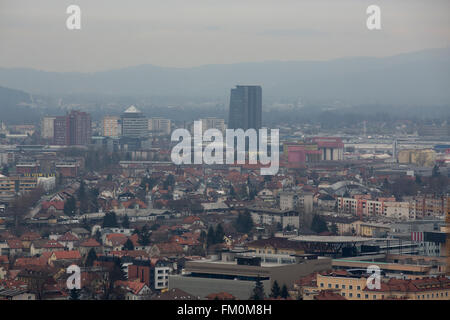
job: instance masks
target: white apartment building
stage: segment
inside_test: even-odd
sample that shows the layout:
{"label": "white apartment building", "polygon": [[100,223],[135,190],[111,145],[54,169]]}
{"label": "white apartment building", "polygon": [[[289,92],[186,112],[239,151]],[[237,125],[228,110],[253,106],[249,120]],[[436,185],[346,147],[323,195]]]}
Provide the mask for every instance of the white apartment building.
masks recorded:
{"label": "white apartment building", "polygon": [[53,117],[47,116],[49,117],[45,117],[42,119],[41,128],[41,137],[45,139],[53,139],[54,135],[54,121],[56,118],[57,117]]}
{"label": "white apartment building", "polygon": [[148,130],[151,132],[158,134],[166,135],[170,135],[171,133],[171,120],[167,119],[159,118],[151,118],[149,119],[148,120]]}
{"label": "white apartment building", "polygon": [[103,136],[108,137],[116,137],[120,136],[121,131],[120,122],[120,117],[116,116],[105,116],[103,119]]}
{"label": "white apartment building", "polygon": [[225,128],[225,123],[224,119],[216,118],[206,118],[204,119],[200,119],[200,120],[202,123],[202,128],[203,134],[206,130],[211,129],[217,129],[221,131],[221,132],[225,132],[226,126]]}
{"label": "white apartment building", "polygon": [[307,213],[311,213],[313,210],[313,195],[308,193],[301,193],[291,192],[280,192],[280,210],[292,210],[299,209]]}

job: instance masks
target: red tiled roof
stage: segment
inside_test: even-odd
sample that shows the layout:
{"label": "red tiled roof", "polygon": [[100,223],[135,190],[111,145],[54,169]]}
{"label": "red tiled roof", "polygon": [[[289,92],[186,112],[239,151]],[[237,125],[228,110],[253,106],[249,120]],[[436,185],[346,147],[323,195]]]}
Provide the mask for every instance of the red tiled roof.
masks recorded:
{"label": "red tiled roof", "polygon": [[190,216],[186,217],[183,221],[183,224],[191,224],[195,222],[196,221],[200,221],[201,219],[197,216]]}
{"label": "red tiled roof", "polygon": [[116,280],[115,285],[118,286],[123,287],[130,291],[134,294],[139,294],[146,284],[138,281],[119,281],[121,280],[117,281]]}
{"label": "red tiled roof", "polygon": [[23,241],[30,241],[34,240],[41,239],[41,235],[35,232],[28,232],[21,235],[20,239]]}
{"label": "red tiled roof", "polygon": [[47,260],[42,258],[43,257],[26,257],[24,258],[17,258],[14,264],[15,267],[23,267],[34,266],[43,266],[47,265]]}
{"label": "red tiled roof", "polygon": [[89,239],[80,244],[80,246],[85,247],[99,247],[102,245],[94,239],[92,238]]}
{"label": "red tiled roof", "polygon": [[52,257],[53,255],[56,259],[57,260],[74,260],[81,259],[81,255],[79,251],[77,250],[72,250],[70,251],[54,251]]}
{"label": "red tiled roof", "polygon": [[318,295],[314,296],[314,299],[317,300],[345,300],[347,299],[338,294],[331,291],[326,290],[322,290]]}
{"label": "red tiled roof", "polygon": [[57,210],[64,210],[64,202],[62,201],[54,201],[48,202],[50,201],[45,201],[43,202],[42,203],[42,209],[47,210],[51,207],[53,207]]}
{"label": "red tiled roof", "polygon": [[66,242],[71,241],[78,241],[79,239],[78,237],[74,235],[70,232],[66,232],[65,234],[58,238],[58,241]]}
{"label": "red tiled roof", "polygon": [[18,239],[10,239],[6,241],[8,245],[9,248],[12,249],[22,249],[23,245],[22,247],[22,242]]}
{"label": "red tiled roof", "polygon": [[183,252],[183,248],[179,245],[174,243],[160,243],[156,245],[158,249],[159,249],[161,254],[167,254],[174,253],[176,254],[181,253]]}
{"label": "red tiled roof", "polygon": [[64,248],[64,245],[63,245],[57,241],[55,240],[50,240],[42,247],[47,248]]}

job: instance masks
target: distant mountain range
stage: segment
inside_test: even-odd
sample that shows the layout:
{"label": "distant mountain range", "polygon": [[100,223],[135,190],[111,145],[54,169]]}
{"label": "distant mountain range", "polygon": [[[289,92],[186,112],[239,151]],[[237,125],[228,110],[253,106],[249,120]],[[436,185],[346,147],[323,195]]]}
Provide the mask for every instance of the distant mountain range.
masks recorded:
{"label": "distant mountain range", "polygon": [[29,123],[33,122],[39,114],[39,110],[31,108],[32,102],[31,98],[29,94],[19,90],[10,89],[8,88],[0,87],[0,122],[4,122],[8,123],[12,122],[17,123]]}
{"label": "distant mountain range", "polygon": [[9,68],[0,68],[0,86],[14,88],[37,94],[50,95],[73,94],[109,94],[116,95],[198,97],[227,98],[231,88],[238,84],[260,84],[263,88],[263,97],[277,99],[284,98],[295,99],[300,98],[307,101],[320,102],[340,102],[354,104],[444,105],[450,103],[450,48],[433,49],[381,58],[366,57],[346,58],[327,61],[301,61],[283,62],[277,61],[220,65],[208,65],[190,68],[173,68],[144,65],[102,72],[88,73],[65,73],[38,71],[31,69]]}

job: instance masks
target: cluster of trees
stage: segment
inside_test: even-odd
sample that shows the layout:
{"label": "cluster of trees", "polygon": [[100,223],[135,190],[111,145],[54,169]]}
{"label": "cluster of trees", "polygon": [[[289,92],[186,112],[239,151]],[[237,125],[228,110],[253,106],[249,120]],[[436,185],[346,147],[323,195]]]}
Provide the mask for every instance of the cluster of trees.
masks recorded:
{"label": "cluster of trees", "polygon": [[28,192],[26,192],[15,198],[10,204],[7,210],[8,214],[14,218],[14,225],[12,229],[13,232],[17,233],[23,224],[22,224],[24,217],[28,214],[30,210],[40,199],[45,192],[42,187],[38,186],[38,187]]}
{"label": "cluster of trees", "polygon": [[[69,216],[73,216],[77,213],[77,209],[79,209],[79,213],[82,214],[89,212],[97,212],[99,209],[98,198],[99,194],[99,190],[96,188],[91,188],[86,191],[86,186],[83,180],[81,180],[80,185],[78,189],[76,195],[76,199],[75,197],[71,197],[67,199],[64,205],[64,214]],[[77,208],[77,199],[79,202],[79,208]]]}
{"label": "cluster of trees", "polygon": [[235,221],[234,226],[237,231],[241,233],[248,233],[252,230],[253,226],[253,221],[249,212],[247,210],[243,213],[239,213],[237,218]]}
{"label": "cluster of trees", "polygon": [[327,224],[320,215],[316,214],[313,217],[311,225],[311,230],[317,233],[327,232],[329,231],[327,225]]}
{"label": "cluster of trees", "polygon": [[138,241],[140,245],[145,246],[149,245],[150,243],[150,238],[151,232],[148,226],[146,225],[145,225],[139,230],[136,229],[135,231],[138,235]]}
{"label": "cluster of trees", "polygon": [[216,244],[223,243],[224,239],[224,230],[221,224],[218,224],[214,230],[213,226],[209,226],[208,231],[206,237],[206,246],[209,247],[212,245]]}
{"label": "cluster of trees", "polygon": [[[272,285],[271,292],[269,297],[272,298],[280,298],[287,299],[289,296],[288,290],[286,285],[284,283],[281,289],[277,281],[275,280]],[[261,300],[265,299],[264,286],[262,282],[260,277],[258,277],[255,283],[255,287],[254,288],[251,297],[248,299],[253,300]]]}
{"label": "cluster of trees", "polygon": [[103,218],[102,227],[103,228],[114,228],[119,227],[119,226],[115,212],[108,212],[108,214],[107,212]]}
{"label": "cluster of trees", "polygon": [[281,289],[277,281],[275,280],[272,286],[271,291],[270,297],[273,298],[283,298],[285,299],[289,297],[289,295],[287,287],[284,283]]}

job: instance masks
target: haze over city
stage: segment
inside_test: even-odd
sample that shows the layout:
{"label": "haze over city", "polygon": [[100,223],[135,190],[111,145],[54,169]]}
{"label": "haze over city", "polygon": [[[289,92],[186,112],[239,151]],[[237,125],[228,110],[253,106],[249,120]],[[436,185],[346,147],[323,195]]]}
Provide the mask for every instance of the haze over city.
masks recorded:
{"label": "haze over city", "polygon": [[[308,304],[316,316],[327,317],[322,313],[366,315],[350,309],[328,308],[303,301],[393,301],[405,318],[405,311],[423,307],[422,301],[450,301],[450,2],[446,1],[389,0],[270,0],[169,0],[165,1],[3,0],[0,4],[0,307],[5,300],[85,300],[143,301],[141,314],[134,305],[115,304],[128,314],[120,318],[162,313],[162,317],[225,318],[244,316],[282,319],[282,313],[308,315]],[[384,316],[388,314],[385,307],[376,309]],[[86,313],[86,308],[66,308]],[[413,300],[406,308],[400,303]]]}
{"label": "haze over city", "polygon": [[62,0],[44,0],[37,2],[30,0],[3,0],[0,5],[0,67],[22,67],[48,71],[65,72],[69,71],[82,72],[102,71],[145,64],[170,67],[190,67],[211,64],[223,64],[243,62],[317,60],[325,60],[358,56],[383,57],[426,49],[448,47],[450,42],[449,2],[444,0],[433,1],[433,6],[421,0],[376,1],[382,11],[382,31],[370,32],[366,27],[366,9],[374,1],[364,0],[309,0],[303,1],[289,0],[279,3],[272,0],[238,0],[222,1],[189,0],[150,1],[134,0],[130,2],[104,0],[92,1],[80,0],[75,3],[81,8],[81,29],[72,32],[66,29],[65,22],[67,18],[66,9],[74,1]]}

